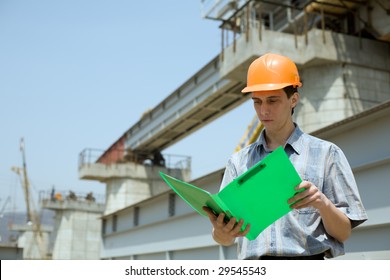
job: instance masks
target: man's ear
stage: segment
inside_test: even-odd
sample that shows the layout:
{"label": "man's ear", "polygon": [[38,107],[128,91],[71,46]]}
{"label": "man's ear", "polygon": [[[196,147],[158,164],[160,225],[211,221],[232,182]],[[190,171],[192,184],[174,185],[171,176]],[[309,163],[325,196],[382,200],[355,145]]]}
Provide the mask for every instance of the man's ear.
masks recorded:
{"label": "man's ear", "polygon": [[300,97],[298,92],[295,92],[291,97],[291,104],[292,108],[295,108],[298,102]]}

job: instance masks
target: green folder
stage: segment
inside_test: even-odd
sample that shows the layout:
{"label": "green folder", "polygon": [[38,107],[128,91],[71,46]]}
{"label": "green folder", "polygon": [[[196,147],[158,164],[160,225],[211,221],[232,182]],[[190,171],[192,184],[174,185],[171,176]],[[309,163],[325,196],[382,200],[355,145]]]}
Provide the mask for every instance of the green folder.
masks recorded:
{"label": "green folder", "polygon": [[239,220],[244,219],[244,224],[242,228],[243,231],[248,223],[252,226],[246,237],[250,240],[253,240],[266,228],[291,210],[290,206],[286,201],[293,196],[297,192],[293,189],[302,181],[295,169],[288,158],[283,148],[279,147],[261,161],[231,182],[217,194],[212,194],[200,188],[172,177],[161,172],[159,173],[165,181],[177,194],[200,214],[204,216],[208,216],[201,207],[206,206],[212,209],[217,215],[223,212],[226,214],[227,219],[235,217]]}

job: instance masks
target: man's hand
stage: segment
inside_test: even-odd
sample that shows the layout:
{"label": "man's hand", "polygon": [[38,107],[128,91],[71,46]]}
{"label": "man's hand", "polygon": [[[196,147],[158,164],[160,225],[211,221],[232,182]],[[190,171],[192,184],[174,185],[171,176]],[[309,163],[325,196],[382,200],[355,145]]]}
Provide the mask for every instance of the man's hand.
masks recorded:
{"label": "man's hand", "polygon": [[303,181],[294,189],[297,191],[304,189],[288,200],[288,204],[293,204],[290,208],[296,209],[300,209],[308,207],[313,207],[319,209],[324,208],[329,201],[325,195],[313,184],[307,181]]}
{"label": "man's hand", "polygon": [[244,236],[248,233],[250,229],[250,224],[247,225],[244,231],[241,231],[241,227],[243,226],[244,222],[242,219],[237,223],[235,218],[230,219],[230,221],[226,223],[224,220],[226,214],[222,213],[217,216],[214,213],[211,209],[207,207],[203,207],[203,209],[207,214],[213,226],[212,236],[215,241],[220,244],[224,246],[231,246],[234,242],[236,237],[240,237]]}
{"label": "man's hand", "polygon": [[295,209],[299,209],[309,207],[313,207],[319,210],[320,215],[326,231],[330,235],[337,239],[338,241],[343,242],[347,240],[351,234],[351,223],[348,217],[341,211],[312,183],[307,181],[303,181],[294,189],[297,190],[305,189],[305,190],[296,194],[288,200],[291,208]]}

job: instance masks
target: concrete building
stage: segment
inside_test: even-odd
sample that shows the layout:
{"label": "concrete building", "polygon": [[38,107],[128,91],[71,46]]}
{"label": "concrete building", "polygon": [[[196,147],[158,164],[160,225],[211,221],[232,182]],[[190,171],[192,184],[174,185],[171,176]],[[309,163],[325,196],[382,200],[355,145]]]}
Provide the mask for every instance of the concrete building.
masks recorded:
{"label": "concrete building", "polygon": [[[352,157],[351,164],[357,177],[364,201],[368,200],[369,215],[373,215],[373,224],[367,223],[357,231],[356,238],[371,240],[374,236],[384,245],[380,250],[373,240],[363,249],[359,241],[350,240],[347,249],[349,258],[366,258],[389,257],[389,248],[384,237],[388,230],[388,220],[376,218],[387,215],[389,209],[384,202],[379,208],[374,202],[377,198],[367,190],[371,185],[365,185],[367,178],[371,178],[388,164],[388,153],[386,148],[389,138],[386,122],[379,118],[376,111],[388,118],[388,101],[390,97],[390,17],[386,12],[389,7],[379,1],[238,1],[202,1],[210,5],[205,10],[204,17],[221,21],[222,46],[220,55],[214,58],[153,109],[148,112],[94,161],[89,161],[91,150],[84,150],[80,156],[79,175],[81,179],[99,180],[106,183],[107,202],[103,220],[103,245],[101,258],[168,259],[228,259],[237,257],[234,246],[228,248],[217,246],[210,236],[210,225],[167,189],[157,175],[160,170],[188,181],[190,173],[190,165],[171,167],[160,161],[162,151],[246,101],[248,97],[240,93],[245,84],[247,68],[254,59],[267,52],[281,53],[288,56],[297,63],[304,85],[301,91],[301,105],[296,108],[295,119],[304,131],[321,136],[346,148],[346,157]],[[211,192],[217,192],[223,169],[191,181],[196,185],[203,187]],[[373,152],[377,157],[361,153],[367,144],[360,141],[368,131],[376,140]],[[384,172],[374,179],[377,188],[389,175]],[[350,125],[345,133],[339,134],[345,122]],[[388,195],[387,188],[380,188],[380,197]],[[377,121],[382,124],[382,130],[376,126]],[[350,141],[357,145],[344,145]]]}

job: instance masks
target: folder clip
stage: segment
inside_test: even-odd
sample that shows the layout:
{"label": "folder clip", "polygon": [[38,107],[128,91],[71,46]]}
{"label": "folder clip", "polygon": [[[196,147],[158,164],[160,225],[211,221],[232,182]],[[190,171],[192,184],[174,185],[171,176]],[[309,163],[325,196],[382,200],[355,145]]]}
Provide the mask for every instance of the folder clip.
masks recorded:
{"label": "folder clip", "polygon": [[264,163],[262,163],[260,164],[248,172],[244,174],[241,178],[238,179],[238,183],[240,186],[251,177],[255,174],[259,172],[265,168],[266,166],[266,164]]}

